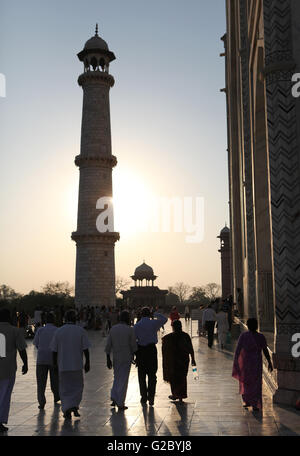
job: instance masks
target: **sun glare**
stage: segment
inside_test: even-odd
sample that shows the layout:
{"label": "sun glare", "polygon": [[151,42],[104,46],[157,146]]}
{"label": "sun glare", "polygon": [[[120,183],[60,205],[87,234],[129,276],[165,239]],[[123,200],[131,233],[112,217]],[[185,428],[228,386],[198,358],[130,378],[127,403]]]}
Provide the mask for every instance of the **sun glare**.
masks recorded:
{"label": "sun glare", "polygon": [[119,168],[114,171],[113,182],[114,223],[115,230],[121,232],[123,238],[132,236],[141,231],[146,231],[149,221],[151,210],[150,210],[154,196],[154,195],[140,177],[132,171],[124,168]]}
{"label": "sun glare", "polygon": [[[114,230],[122,233],[122,238],[126,237],[130,237],[138,232],[144,232],[148,229],[151,217],[152,206],[155,196],[139,176],[132,171],[124,168],[114,170],[113,181],[113,196],[114,218]],[[72,183],[67,188],[65,194],[66,201],[67,217],[75,230],[76,226],[78,203],[78,185]]]}

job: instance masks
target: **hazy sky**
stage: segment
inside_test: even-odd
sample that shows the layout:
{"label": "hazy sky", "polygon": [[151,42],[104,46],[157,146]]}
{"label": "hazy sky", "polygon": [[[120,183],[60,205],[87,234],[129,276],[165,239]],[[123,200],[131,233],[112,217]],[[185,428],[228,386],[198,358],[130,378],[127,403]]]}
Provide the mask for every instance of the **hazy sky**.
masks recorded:
{"label": "hazy sky", "polygon": [[[225,0],[109,0],[0,0],[0,72],[6,76],[6,98],[0,98],[1,265],[0,281],[23,293],[39,288],[49,280],[75,282],[75,244],[69,237],[76,227],[79,172],[73,158],[79,154],[82,101],[82,90],[76,81],[83,68],[76,55],[94,33],[95,23],[99,22],[99,33],[117,57],[109,68],[116,82],[110,93],[113,154],[118,157],[118,165],[113,172],[115,204],[115,224],[122,237],[115,247],[116,274],[128,278],[145,258],[158,276],[157,285],[164,288],[181,280],[195,286],[214,281],[220,283],[220,261],[218,233],[228,219],[228,186],[225,94],[219,92],[224,86],[224,59],[218,55],[224,50],[220,37],[225,33]],[[134,231],[134,214],[140,219],[145,216],[150,196],[204,198],[204,237],[201,243],[186,243],[186,233],[142,233]],[[127,218],[123,202],[125,197],[138,209]]]}

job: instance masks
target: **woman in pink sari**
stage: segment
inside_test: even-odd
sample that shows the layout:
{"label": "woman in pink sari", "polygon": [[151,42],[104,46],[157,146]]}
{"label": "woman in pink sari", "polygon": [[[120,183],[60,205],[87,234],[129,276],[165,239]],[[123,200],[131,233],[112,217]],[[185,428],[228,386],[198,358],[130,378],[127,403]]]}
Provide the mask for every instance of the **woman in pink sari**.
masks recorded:
{"label": "woman in pink sari", "polygon": [[239,380],[240,390],[244,403],[244,407],[252,406],[254,411],[257,411],[262,408],[262,350],[269,364],[269,371],[273,370],[272,364],[267,347],[267,343],[263,334],[257,332],[258,324],[256,318],[250,318],[247,322],[248,331],[241,334],[239,338],[235,353],[232,376],[238,380]]}

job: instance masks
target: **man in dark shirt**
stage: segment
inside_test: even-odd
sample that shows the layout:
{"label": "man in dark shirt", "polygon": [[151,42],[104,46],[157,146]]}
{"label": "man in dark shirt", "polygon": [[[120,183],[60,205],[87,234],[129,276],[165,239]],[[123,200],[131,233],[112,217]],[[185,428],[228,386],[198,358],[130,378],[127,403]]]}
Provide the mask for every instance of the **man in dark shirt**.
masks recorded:
{"label": "man in dark shirt", "polygon": [[[157,331],[167,322],[167,318],[156,311],[153,315],[154,319],[150,319],[151,315],[149,307],[143,307],[141,315],[141,319],[135,324],[134,328],[137,340],[138,348],[136,355],[136,361],[138,369],[138,375],[141,398],[141,402],[144,406],[149,400],[149,405],[153,406],[157,380],[156,375],[158,365],[157,358],[157,352],[156,345],[158,341],[157,336]],[[148,375],[148,385],[147,387],[146,378]]]}
{"label": "man in dark shirt", "polygon": [[49,371],[51,389],[54,396],[54,402],[56,403],[60,400],[59,391],[59,385],[58,372],[53,365],[53,353],[50,348],[50,344],[54,335],[58,328],[54,325],[55,317],[54,313],[48,313],[45,326],[39,328],[36,333],[33,343],[36,347],[38,351],[37,354],[36,375],[37,383],[37,394],[40,409],[44,409],[46,402],[45,392],[47,381],[48,373]]}

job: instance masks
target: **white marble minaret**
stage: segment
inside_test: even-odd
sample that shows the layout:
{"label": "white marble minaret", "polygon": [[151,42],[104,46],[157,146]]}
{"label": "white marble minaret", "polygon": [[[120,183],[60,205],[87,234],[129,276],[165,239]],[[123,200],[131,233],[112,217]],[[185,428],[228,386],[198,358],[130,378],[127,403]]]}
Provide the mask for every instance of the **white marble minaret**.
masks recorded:
{"label": "white marble minaret", "polygon": [[107,210],[107,206],[102,205],[103,209],[97,209],[99,199],[112,198],[112,169],[117,163],[116,157],[112,156],[111,141],[109,90],[114,84],[114,79],[109,73],[109,63],[115,59],[114,54],[110,51],[106,42],[98,36],[98,26],[96,26],[96,34],[86,42],[84,48],[78,55],[79,60],[84,63],[84,72],[78,77],[78,84],[83,88],[83,101],[80,154],[75,159],[75,164],[79,167],[80,173],[78,210],[77,231],[72,233],[72,238],[76,243],[77,248],[76,267],[75,298],[76,306],[115,306],[115,277],[114,244],[119,238],[119,234],[114,232],[111,218],[104,223],[109,222],[106,229],[100,232],[96,225],[100,213]]}

